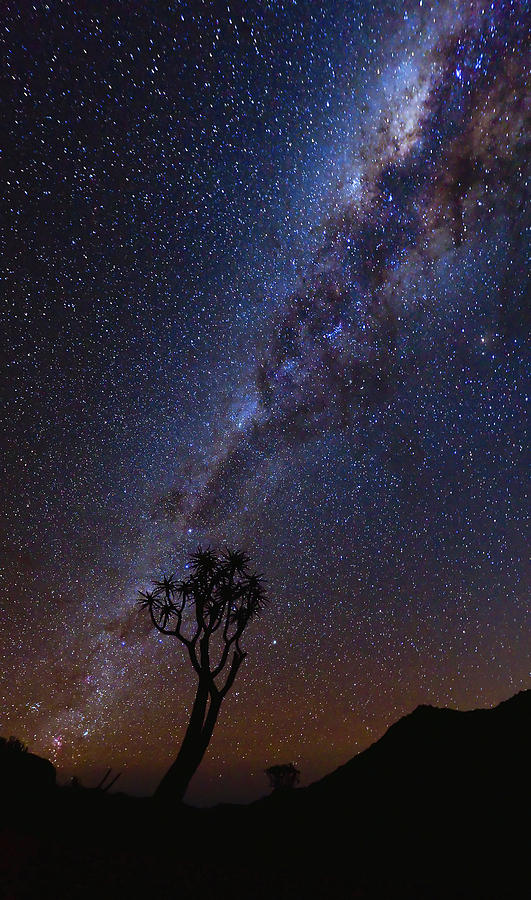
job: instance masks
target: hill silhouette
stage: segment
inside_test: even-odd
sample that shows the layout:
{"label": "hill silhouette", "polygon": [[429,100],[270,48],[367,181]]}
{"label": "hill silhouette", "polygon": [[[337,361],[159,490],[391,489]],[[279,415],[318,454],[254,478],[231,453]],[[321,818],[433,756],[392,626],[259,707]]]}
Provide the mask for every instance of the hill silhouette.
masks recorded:
{"label": "hill silhouette", "polygon": [[493,708],[465,711],[422,705],[392,725],[377,742],[319,781],[297,791],[275,795],[258,802],[274,831],[304,835],[303,843],[311,856],[321,849],[332,867],[344,873],[346,860],[359,867],[357,885],[368,896],[520,898],[529,838],[528,813],[530,797],[529,762],[531,758],[531,690],[526,690]]}
{"label": "hill silhouette", "polygon": [[180,804],[169,810],[150,798],[135,798],[93,790],[54,789],[53,794],[29,796],[25,791],[4,810],[0,855],[0,882],[8,885],[5,897],[97,897],[218,898],[358,898],[362,900],[455,898],[486,900],[523,897],[527,878],[531,691],[525,691],[492,709],[465,712],[421,706],[391,726],[381,739],[336,770],[308,787],[277,792],[248,806],[227,805],[200,810]]}
{"label": "hill silhouette", "polygon": [[417,801],[425,805],[436,797],[447,802],[452,795],[458,795],[461,803],[465,798],[495,792],[500,799],[511,789],[519,789],[531,757],[531,690],[521,692],[494,708],[466,711],[422,705],[392,725],[381,739],[332,773],[306,789],[313,798],[327,798],[331,803],[355,791],[357,797],[385,793],[395,801],[417,795]]}

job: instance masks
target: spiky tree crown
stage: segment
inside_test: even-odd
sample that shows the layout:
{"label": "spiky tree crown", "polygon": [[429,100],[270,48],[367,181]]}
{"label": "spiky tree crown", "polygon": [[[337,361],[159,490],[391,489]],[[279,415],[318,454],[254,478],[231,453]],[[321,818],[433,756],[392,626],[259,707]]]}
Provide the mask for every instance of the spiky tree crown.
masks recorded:
{"label": "spiky tree crown", "polygon": [[242,551],[228,551],[218,556],[210,549],[199,548],[191,557],[191,573],[185,580],[177,580],[174,575],[153,582],[153,591],[140,592],[139,603],[153,613],[158,624],[165,628],[173,621],[178,625],[186,604],[195,605],[196,615],[205,630],[212,633],[219,628],[224,618],[237,629],[243,629],[250,619],[259,613],[265,604],[264,579],[248,570],[249,557]]}
{"label": "spiky tree crown", "polygon": [[[240,647],[240,639],[249,621],[262,610],[266,601],[263,578],[249,570],[249,557],[242,551],[228,550],[219,554],[208,548],[199,548],[191,557],[188,577],[178,581],[174,575],[153,582],[153,590],[138,593],[141,608],[148,609],[154,626],[159,632],[176,636],[188,649],[192,663],[199,674],[215,679],[226,663],[231,647],[240,662],[246,654]],[[222,650],[218,665],[211,665],[207,648],[212,637],[216,632],[221,639]]]}

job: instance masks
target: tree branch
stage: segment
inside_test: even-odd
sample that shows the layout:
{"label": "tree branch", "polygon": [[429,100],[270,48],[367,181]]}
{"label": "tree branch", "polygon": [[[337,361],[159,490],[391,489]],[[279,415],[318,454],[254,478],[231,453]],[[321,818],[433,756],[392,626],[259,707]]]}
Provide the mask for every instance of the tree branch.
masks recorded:
{"label": "tree branch", "polygon": [[191,641],[187,642],[187,647],[189,654],[193,667],[200,676],[202,672],[195,649],[198,635],[198,632]]}
{"label": "tree branch", "polygon": [[241,663],[246,655],[243,651],[235,651],[227,678],[227,679],[223,688],[219,690],[219,694],[222,700],[224,698],[232,686]]}
{"label": "tree branch", "polygon": [[157,631],[161,633],[166,635],[179,636],[175,630],[171,630],[167,629],[161,625],[157,620],[154,614],[152,606],[149,606],[149,609],[152,622]]}
{"label": "tree branch", "polygon": [[237,643],[242,632],[241,630],[235,632],[231,637],[225,639],[225,646],[218,664],[212,673],[213,678],[217,677],[221,672],[225,666],[227,661],[231,646],[236,642]]}

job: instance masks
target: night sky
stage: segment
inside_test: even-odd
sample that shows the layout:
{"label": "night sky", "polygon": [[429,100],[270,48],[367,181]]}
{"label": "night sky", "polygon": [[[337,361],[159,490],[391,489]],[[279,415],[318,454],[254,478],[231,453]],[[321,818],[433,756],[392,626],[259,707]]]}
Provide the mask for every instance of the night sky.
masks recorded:
{"label": "night sky", "polygon": [[17,736],[56,764],[61,782],[72,774],[94,784],[108,765],[122,771],[121,789],[150,792],[177,752],[196,685],[180,643],[153,633],[134,603],[137,590],[165,572],[183,573],[188,554],[200,544],[244,547],[268,581],[269,605],[242,642],[248,654],[221,714],[211,747],[188,795],[191,802],[252,799],[267,791],[266,766],[293,761],[306,784],[349,759],[420,702],[466,708],[492,705],[529,685],[529,619],[526,538],[528,448],[524,409],[529,375],[526,254],[529,96],[527,81],[530,15],[524,0],[453,0],[285,2],[17,2],[4,4],[1,27],[4,286],[0,320],[3,337],[0,734]]}

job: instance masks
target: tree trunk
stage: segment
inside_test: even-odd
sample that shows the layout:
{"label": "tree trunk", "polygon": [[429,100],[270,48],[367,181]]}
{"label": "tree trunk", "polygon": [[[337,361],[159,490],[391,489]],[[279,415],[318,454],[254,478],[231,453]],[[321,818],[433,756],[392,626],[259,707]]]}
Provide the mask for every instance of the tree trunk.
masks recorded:
{"label": "tree trunk", "polygon": [[211,738],[221,704],[221,697],[210,698],[210,704],[207,709],[209,696],[208,687],[200,681],[187,730],[177,757],[163,777],[154,794],[155,798],[175,802],[181,802],[191,780],[203,758]]}

